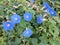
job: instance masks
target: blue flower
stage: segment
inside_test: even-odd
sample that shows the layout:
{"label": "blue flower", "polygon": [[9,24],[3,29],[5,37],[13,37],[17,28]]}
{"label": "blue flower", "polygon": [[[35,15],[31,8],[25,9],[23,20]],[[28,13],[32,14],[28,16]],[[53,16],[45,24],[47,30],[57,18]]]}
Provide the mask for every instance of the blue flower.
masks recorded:
{"label": "blue flower", "polygon": [[44,8],[51,8],[49,4],[47,2],[43,2]]}
{"label": "blue flower", "polygon": [[24,37],[29,38],[33,33],[31,29],[28,29],[24,31],[23,34]]}
{"label": "blue flower", "polygon": [[35,2],[35,0],[30,0],[30,2]]}
{"label": "blue flower", "polygon": [[37,23],[40,24],[43,22],[43,17],[39,15],[37,18]]}
{"label": "blue flower", "polygon": [[3,23],[3,28],[6,30],[13,30],[14,26],[14,25],[15,24],[10,21],[6,22]]}
{"label": "blue flower", "polygon": [[17,14],[13,14],[11,17],[11,21],[15,24],[22,22],[21,21],[21,17]]}
{"label": "blue flower", "polygon": [[46,10],[48,11],[47,12],[52,16],[56,16],[56,11],[51,8],[50,8]]}
{"label": "blue flower", "polygon": [[25,18],[23,19],[29,22],[32,20],[32,13],[31,15],[28,11],[27,13],[25,13],[23,17]]}
{"label": "blue flower", "polygon": [[47,8],[47,12],[52,16],[56,16],[56,11],[54,11],[50,5],[46,2],[43,2],[44,7]]}

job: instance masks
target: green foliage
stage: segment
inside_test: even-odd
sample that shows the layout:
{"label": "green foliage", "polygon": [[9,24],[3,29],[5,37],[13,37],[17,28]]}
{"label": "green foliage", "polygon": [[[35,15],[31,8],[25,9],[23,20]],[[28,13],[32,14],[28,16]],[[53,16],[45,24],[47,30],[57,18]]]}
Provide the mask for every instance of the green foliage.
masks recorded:
{"label": "green foliage", "polygon": [[[47,0],[49,1],[45,0],[44,0],[39,1],[41,0],[37,0],[33,3],[31,4],[35,4],[35,2],[38,9],[38,11],[34,8],[31,6],[29,6],[28,2],[30,1],[28,0],[0,0],[0,45],[60,45],[60,5],[59,0],[54,1],[56,0],[51,1],[53,0]],[[18,14],[23,18],[23,14],[26,12],[30,12],[33,16],[33,20],[31,22],[27,22],[23,19],[21,19],[21,23],[20,24],[16,24],[13,30],[9,31],[5,31],[2,27],[3,25],[1,24],[5,21],[6,21],[4,18],[5,17],[7,17],[7,20],[9,20],[10,20],[10,18],[13,13],[17,13]],[[45,1],[49,2],[50,5],[51,3],[55,5],[52,6],[54,10],[56,7],[57,16],[55,17],[51,17],[48,13],[47,15],[49,16],[45,17],[43,18],[46,18],[46,22],[45,20],[42,24],[38,25],[36,22],[36,18],[38,14],[39,16],[41,13],[43,17],[45,13],[40,9],[44,6],[43,5],[42,3],[41,5],[42,1]],[[25,29],[27,28],[25,27],[31,28],[33,31],[33,35],[29,38],[24,38],[22,34],[24,30]]]}

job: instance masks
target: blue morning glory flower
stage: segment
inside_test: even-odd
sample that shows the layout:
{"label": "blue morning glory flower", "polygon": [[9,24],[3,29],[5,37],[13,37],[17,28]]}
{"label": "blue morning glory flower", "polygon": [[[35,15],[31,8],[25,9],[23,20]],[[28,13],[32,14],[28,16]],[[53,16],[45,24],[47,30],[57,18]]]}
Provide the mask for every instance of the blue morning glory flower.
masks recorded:
{"label": "blue morning glory flower", "polygon": [[48,11],[47,12],[52,16],[56,16],[56,11],[51,8],[50,8],[46,10]]}
{"label": "blue morning glory flower", "polygon": [[11,17],[11,21],[15,24],[22,22],[21,21],[21,17],[17,14],[13,14]]}
{"label": "blue morning glory flower", "polygon": [[28,12],[26,13],[25,13],[23,17],[25,18],[23,19],[29,22],[32,20],[32,14]]}
{"label": "blue morning glory flower", "polygon": [[35,0],[30,0],[30,2],[35,2]]}
{"label": "blue morning glory flower", "polygon": [[37,23],[40,24],[43,22],[43,17],[39,15],[37,18]]}
{"label": "blue morning glory flower", "polygon": [[33,33],[31,29],[28,29],[24,31],[23,34],[24,37],[29,38]]}
{"label": "blue morning glory flower", "polygon": [[50,6],[47,2],[43,2],[44,7],[47,8],[47,12],[52,16],[56,16],[56,11],[53,10],[51,6],[50,8]]}
{"label": "blue morning glory flower", "polygon": [[6,30],[12,30],[14,27],[14,23],[13,23],[10,21],[6,22],[3,23],[3,28]]}
{"label": "blue morning glory flower", "polygon": [[44,8],[51,8],[49,4],[47,2],[43,2]]}

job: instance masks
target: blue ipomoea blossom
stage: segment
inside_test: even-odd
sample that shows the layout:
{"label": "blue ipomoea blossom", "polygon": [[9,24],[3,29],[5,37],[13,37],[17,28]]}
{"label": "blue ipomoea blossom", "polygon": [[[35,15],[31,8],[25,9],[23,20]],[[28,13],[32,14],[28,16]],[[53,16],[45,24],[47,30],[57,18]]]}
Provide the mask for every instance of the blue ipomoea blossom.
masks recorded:
{"label": "blue ipomoea blossom", "polygon": [[47,12],[52,16],[56,16],[56,11],[52,9],[52,8],[47,2],[43,2],[44,7],[47,8]]}
{"label": "blue ipomoea blossom", "polygon": [[30,0],[30,2],[35,2],[35,0]]}
{"label": "blue ipomoea blossom", "polygon": [[26,12],[23,17],[25,18],[23,19],[29,22],[32,20],[32,14],[28,12]]}
{"label": "blue ipomoea blossom", "polygon": [[27,38],[29,38],[33,33],[34,32],[30,29],[26,29],[23,33],[23,36]]}
{"label": "blue ipomoea blossom", "polygon": [[43,18],[40,14],[38,17],[37,15],[37,23],[40,24],[43,22]]}
{"label": "blue ipomoea blossom", "polygon": [[3,28],[6,30],[13,30],[14,26],[14,23],[10,22],[12,21],[8,21],[3,23]]}
{"label": "blue ipomoea blossom", "polygon": [[43,2],[44,8],[51,8],[49,4],[47,2]]}
{"label": "blue ipomoea blossom", "polygon": [[21,21],[21,17],[17,14],[13,14],[11,17],[11,21],[15,24],[22,22]]}
{"label": "blue ipomoea blossom", "polygon": [[50,8],[46,10],[48,11],[47,12],[52,16],[56,16],[56,11],[51,8]]}

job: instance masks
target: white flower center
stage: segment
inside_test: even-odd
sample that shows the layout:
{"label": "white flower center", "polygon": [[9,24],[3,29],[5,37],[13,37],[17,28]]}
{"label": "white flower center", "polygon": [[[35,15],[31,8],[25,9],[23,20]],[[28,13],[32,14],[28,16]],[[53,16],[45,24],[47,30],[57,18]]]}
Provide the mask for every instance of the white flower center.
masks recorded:
{"label": "white flower center", "polygon": [[54,12],[51,13],[54,14]]}
{"label": "white flower center", "polygon": [[26,16],[26,18],[29,18],[29,16]]}
{"label": "white flower center", "polygon": [[15,20],[18,20],[18,18],[15,18]]}
{"label": "white flower center", "polygon": [[27,31],[26,33],[28,34],[30,32]]}
{"label": "white flower center", "polygon": [[7,27],[10,27],[10,24],[8,24]]}

